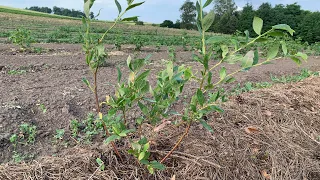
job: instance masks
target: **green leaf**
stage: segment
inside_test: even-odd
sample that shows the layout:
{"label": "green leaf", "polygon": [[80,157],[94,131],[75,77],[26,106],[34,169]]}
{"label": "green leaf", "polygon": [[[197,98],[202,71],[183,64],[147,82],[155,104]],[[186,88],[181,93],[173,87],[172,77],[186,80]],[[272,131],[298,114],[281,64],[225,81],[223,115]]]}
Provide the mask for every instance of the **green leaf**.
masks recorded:
{"label": "green leaf", "polygon": [[226,83],[231,83],[235,81],[236,79],[233,77],[231,77],[224,82]]}
{"label": "green leaf", "polygon": [[118,76],[117,77],[118,83],[120,83],[122,76],[122,75],[121,71],[119,67],[117,67]]}
{"label": "green leaf", "polygon": [[145,151],[142,151],[139,155],[138,160],[141,161],[145,156]]}
{"label": "green leaf", "polygon": [[273,31],[269,33],[268,34],[268,35],[276,37],[283,37],[285,34],[283,32],[279,31]]}
{"label": "green leaf", "polygon": [[153,168],[160,170],[165,170],[165,166],[157,161],[151,161],[150,164]]}
{"label": "green leaf", "polygon": [[118,9],[119,15],[122,11],[122,8],[120,2],[119,4],[118,0],[115,0],[116,5]]}
{"label": "green leaf", "polygon": [[148,151],[150,147],[150,143],[146,143],[143,147],[143,151],[146,152]]}
{"label": "green leaf", "polygon": [[[202,28],[200,24],[201,24],[200,19],[201,8],[200,7],[199,1],[197,1],[196,4],[197,16],[198,14],[197,19],[198,20],[199,20],[199,25],[200,27],[199,32],[201,28]],[[198,21],[196,22],[198,23]],[[199,27],[198,26],[198,28],[199,28]]]}
{"label": "green leaf", "polygon": [[139,101],[138,104],[139,107],[145,116],[148,116],[149,112],[148,108],[143,104]]}
{"label": "green leaf", "polygon": [[154,174],[154,168],[150,165],[148,165],[147,168],[150,174]]}
{"label": "green leaf", "polygon": [[261,37],[256,40],[254,41],[257,42],[265,42],[269,40],[267,38],[263,38]]}
{"label": "green leaf", "polygon": [[89,86],[90,88],[90,83],[89,82],[86,78],[82,78],[82,80],[88,88]]}
{"label": "green leaf", "polygon": [[294,56],[290,56],[291,60],[293,60],[296,64],[300,66],[302,63],[301,61],[298,57]]}
{"label": "green leaf", "polygon": [[139,75],[136,79],[136,81],[145,80],[146,80],[146,79],[149,75],[150,74],[150,70],[148,70],[144,72]]}
{"label": "green leaf", "polygon": [[108,137],[104,142],[107,144],[110,144],[108,143],[112,142],[116,140],[120,140],[122,138],[120,136],[116,135],[112,135]]}
{"label": "green leaf", "polygon": [[207,124],[207,122],[206,121],[201,119],[200,122],[205,129],[206,129],[211,133],[213,133],[213,130],[211,126]]}
{"label": "green leaf", "polygon": [[291,28],[289,25],[284,24],[280,24],[278,25],[272,26],[273,29],[280,30],[284,30],[290,33],[290,34],[292,37],[294,32],[296,32],[292,29]]}
{"label": "green leaf", "polygon": [[287,55],[288,53],[288,51],[287,46],[285,41],[281,41],[280,43],[281,43],[283,53],[285,54],[283,55]]}
{"label": "green leaf", "polygon": [[131,17],[124,18],[120,21],[126,22],[124,21],[137,21],[139,16],[135,16]]}
{"label": "green leaf", "polygon": [[[249,41],[249,36],[250,34],[248,30],[244,31],[244,32],[246,36],[246,43],[250,42]],[[237,47],[236,49],[238,49]]]}
{"label": "green leaf", "polygon": [[259,60],[259,53],[257,49],[254,51],[254,53],[253,64],[251,65],[255,65],[258,64]]}
{"label": "green leaf", "polygon": [[227,75],[225,66],[224,68],[223,66],[220,70],[220,74],[219,72],[220,76],[220,79],[223,80]]}
{"label": "green leaf", "polygon": [[142,145],[146,144],[147,142],[148,144],[148,141],[146,137],[142,137],[144,138],[140,139],[138,143]]}
{"label": "green leaf", "polygon": [[227,46],[225,45],[221,45],[220,47],[221,47],[222,52],[222,56],[224,59],[229,52],[229,50]]}
{"label": "green leaf", "polygon": [[205,102],[205,98],[203,93],[199,88],[197,91],[197,99],[200,105],[203,106],[204,102]]}
{"label": "green leaf", "polygon": [[84,12],[87,18],[89,18],[90,14],[90,10],[95,0],[84,0]]}
{"label": "green leaf", "polygon": [[171,78],[172,80],[173,74],[173,63],[171,60],[169,63],[168,61],[167,68],[167,72],[170,80]]}
{"label": "green leaf", "polygon": [[144,165],[149,165],[150,164],[148,160],[144,159],[140,160],[140,163]]}
{"label": "green leaf", "polygon": [[207,44],[219,44],[226,41],[226,38],[223,36],[214,36],[212,37],[211,37],[207,40],[206,41]]}
{"label": "green leaf", "polygon": [[204,5],[203,8],[207,7],[209,5],[214,1],[212,0],[207,0]]}
{"label": "green leaf", "polygon": [[131,56],[129,55],[127,59],[127,65],[130,70],[132,70],[131,67]]}
{"label": "green leaf", "polygon": [[135,7],[142,5],[144,2],[139,2],[141,3],[136,3],[129,6],[126,10],[127,11]]}
{"label": "green leaf", "polygon": [[252,67],[254,55],[254,52],[252,51],[250,51],[243,57],[241,67],[243,68],[247,68]]}
{"label": "green leaf", "polygon": [[105,168],[104,162],[99,158],[96,158],[96,161],[99,166],[100,166],[100,170],[102,170],[102,172]]}
{"label": "green leaf", "polygon": [[279,45],[277,44],[273,46],[269,49],[267,57],[268,60],[270,60],[274,59],[277,55],[279,51]]}
{"label": "green leaf", "polygon": [[261,35],[261,31],[263,26],[263,20],[262,19],[258,17],[254,17],[253,24],[253,28],[255,32],[259,35]]}
{"label": "green leaf", "polygon": [[215,18],[215,16],[214,11],[211,11],[204,17],[203,22],[203,30],[206,31],[208,30],[213,23]]}
{"label": "green leaf", "polygon": [[207,80],[208,84],[211,84],[212,80],[212,72],[209,71],[208,75],[208,79]]}
{"label": "green leaf", "polygon": [[294,56],[302,57],[301,58],[305,61],[307,61],[308,57],[307,54],[299,52]]}

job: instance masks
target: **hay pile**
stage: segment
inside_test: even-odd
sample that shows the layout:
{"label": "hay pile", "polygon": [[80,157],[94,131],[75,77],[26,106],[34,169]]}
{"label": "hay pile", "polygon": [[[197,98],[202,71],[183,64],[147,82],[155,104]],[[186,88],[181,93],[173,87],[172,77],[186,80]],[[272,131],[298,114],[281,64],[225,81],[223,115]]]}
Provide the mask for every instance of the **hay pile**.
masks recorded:
{"label": "hay pile", "polygon": [[[208,118],[212,120],[211,124],[215,132],[210,134],[199,126],[193,127],[184,142],[166,163],[167,171],[158,172],[154,175],[149,175],[143,167],[138,166],[134,159],[128,156],[126,162],[120,162],[113,153],[111,148],[103,151],[98,148],[90,147],[77,147],[69,149],[57,157],[44,157],[26,164],[8,164],[0,166],[0,180],[11,179],[17,180],[22,179],[34,180],[55,179],[158,179],[193,179],[243,179],[247,180],[268,179],[284,179],[319,180],[320,178],[320,78],[311,78],[301,82],[293,84],[278,85],[270,89],[265,89],[243,94],[233,99],[224,105],[225,113],[221,115],[215,114]],[[163,148],[153,151],[155,158],[162,157],[183,131],[183,127],[178,131],[174,129],[168,129],[170,136],[166,138],[159,136],[157,147]],[[95,161],[98,156],[105,160],[106,170],[100,172]],[[127,156],[123,150],[123,156]]]}

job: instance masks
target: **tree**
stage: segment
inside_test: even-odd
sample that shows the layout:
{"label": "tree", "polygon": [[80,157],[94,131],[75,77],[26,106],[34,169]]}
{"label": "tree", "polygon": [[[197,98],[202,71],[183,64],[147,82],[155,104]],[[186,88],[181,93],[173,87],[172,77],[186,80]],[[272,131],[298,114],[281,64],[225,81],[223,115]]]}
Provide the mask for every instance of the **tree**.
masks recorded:
{"label": "tree", "polygon": [[309,43],[311,43],[320,42],[320,12],[314,12],[312,13],[310,12],[305,15],[305,16],[298,28],[298,33],[300,38],[301,36],[302,40],[306,41]]}
{"label": "tree", "polygon": [[236,11],[237,7],[234,1],[235,0],[215,0],[214,3],[214,11],[216,15],[221,16],[225,14],[225,13],[229,13],[231,14]]}
{"label": "tree", "polygon": [[173,28],[180,29],[181,27],[181,21],[179,20],[177,20],[176,23],[175,23]]}
{"label": "tree", "polygon": [[164,27],[173,28],[174,27],[174,23],[170,20],[165,20],[164,22],[160,24],[160,27]]}
{"label": "tree", "polygon": [[264,23],[263,30],[261,31],[265,32],[268,28],[269,29],[274,25],[276,24],[273,19],[274,19],[274,12],[271,4],[269,3],[265,3],[261,4],[256,12],[257,16],[261,18],[262,19],[263,19]]}
{"label": "tree", "polygon": [[243,31],[247,30],[251,33],[249,34],[254,34],[252,26],[252,22],[255,14],[255,12],[252,5],[247,3],[243,8],[241,12],[240,12],[238,24],[238,28],[237,29],[242,32],[245,32]]}
{"label": "tree", "polygon": [[182,6],[181,5],[180,12],[182,13],[180,17],[181,17],[181,28],[189,29],[193,29],[195,28],[196,16],[196,7],[194,3],[189,0],[186,0]]}

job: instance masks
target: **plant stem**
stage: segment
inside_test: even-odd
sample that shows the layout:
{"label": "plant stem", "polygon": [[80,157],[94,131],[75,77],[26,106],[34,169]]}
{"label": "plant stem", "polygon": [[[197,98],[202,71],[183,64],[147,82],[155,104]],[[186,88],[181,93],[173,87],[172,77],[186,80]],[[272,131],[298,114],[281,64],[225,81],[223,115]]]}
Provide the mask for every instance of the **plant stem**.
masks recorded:
{"label": "plant stem", "polygon": [[[100,111],[99,99],[98,101],[97,85],[97,74],[99,66],[97,66],[94,72],[94,91],[96,103],[96,108],[97,108],[96,110],[98,114],[102,111]],[[121,157],[119,152],[114,142],[111,142],[112,145],[114,150],[117,155],[121,160],[122,161],[123,161],[122,157]],[[103,128],[106,133],[107,138],[109,135],[110,137],[109,131],[108,133],[108,129],[104,121],[102,120],[101,120],[103,127]]]}
{"label": "plant stem", "polygon": [[190,129],[191,125],[191,123],[190,121],[186,129],[185,130],[184,134],[182,135],[175,145],[170,151],[171,152],[168,152],[164,158],[159,162],[162,163],[173,153],[173,152],[181,143],[182,141],[188,133]]}

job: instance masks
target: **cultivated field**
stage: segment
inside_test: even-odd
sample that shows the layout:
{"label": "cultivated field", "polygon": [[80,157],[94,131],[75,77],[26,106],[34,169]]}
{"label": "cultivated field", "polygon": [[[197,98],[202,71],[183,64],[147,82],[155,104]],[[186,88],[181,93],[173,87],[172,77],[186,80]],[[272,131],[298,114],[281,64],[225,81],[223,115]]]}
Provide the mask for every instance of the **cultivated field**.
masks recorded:
{"label": "cultivated field", "polygon": [[[308,45],[292,40],[288,47],[309,54],[308,62],[303,62],[300,67],[286,57],[265,65],[253,68],[249,71],[239,73],[235,82],[221,86],[229,101],[221,105],[224,113],[212,113],[206,117],[214,133],[207,132],[202,126],[193,126],[189,134],[165,164],[168,169],[151,174],[133,157],[126,154],[128,146],[127,142],[117,143],[120,153],[126,159],[122,162],[114,153],[111,146],[104,144],[101,129],[95,128],[95,100],[92,93],[82,81],[84,77],[93,82],[90,71],[86,63],[79,34],[81,30],[81,21],[65,19],[40,17],[0,12],[0,34],[1,38],[0,52],[0,179],[176,179],[304,179],[313,180],[320,179],[320,68],[319,45]],[[126,62],[129,55],[134,58],[149,58],[145,68],[151,70],[150,82],[153,87],[157,81],[156,74],[165,67],[165,60],[174,58],[175,64],[189,66],[196,71],[202,68],[193,60],[193,54],[197,52],[200,42],[196,31],[175,30],[150,26],[140,26],[121,24],[106,38],[106,48],[109,55],[106,62],[100,70],[98,83],[100,102],[105,101],[107,95],[114,93],[117,82],[117,66],[123,72],[122,77],[128,77],[129,71]],[[184,130],[184,126],[168,125],[155,138],[151,150],[153,159],[159,159],[170,150]],[[20,27],[30,30],[35,42],[32,47],[39,50],[21,51],[19,47],[8,43],[10,32]],[[102,22],[93,22],[94,33],[101,35],[110,24]],[[193,83],[188,83],[181,97],[187,100],[197,88]],[[129,121],[135,121],[140,112],[135,108],[128,116]],[[96,161],[97,157],[104,161],[105,169],[101,171]],[[184,105],[180,101],[172,106],[179,113]],[[222,64],[231,72],[237,69],[236,65]],[[74,119],[81,124],[74,137]],[[22,141],[16,143],[12,141],[12,134],[16,134]],[[268,48],[261,42],[257,47],[262,49],[260,55],[264,57],[263,48]],[[208,37],[216,36],[228,39],[232,36],[208,34]],[[27,124],[27,137],[21,126]],[[30,134],[34,135],[34,141],[29,142]],[[107,106],[102,111],[107,114]],[[212,74],[220,74],[217,70]]]}

